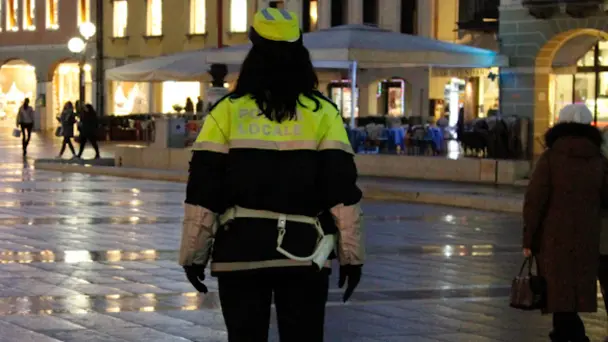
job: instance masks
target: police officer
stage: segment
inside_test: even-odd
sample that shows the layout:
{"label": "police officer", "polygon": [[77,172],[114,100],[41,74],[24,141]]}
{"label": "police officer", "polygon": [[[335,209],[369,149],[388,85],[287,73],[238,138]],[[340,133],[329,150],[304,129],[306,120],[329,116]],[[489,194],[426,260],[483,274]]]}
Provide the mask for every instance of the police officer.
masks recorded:
{"label": "police officer", "polygon": [[264,8],[255,15],[249,38],[253,44],[244,62],[234,91],[216,103],[211,110],[195,143],[190,167],[180,257],[180,262],[193,286],[201,292],[207,292],[204,270],[210,257],[210,273],[218,278],[219,295],[230,342],[267,341],[272,297],[276,306],[280,339],[284,342],[322,342],[331,260],[335,251],[339,264],[339,287],[347,286],[342,300],[347,301],[360,281],[364,255],[359,202],[362,194],[356,185],[357,172],[350,144],[337,106],[317,91],[318,81],[307,50],[303,45],[298,19],[294,13],[278,8]]}

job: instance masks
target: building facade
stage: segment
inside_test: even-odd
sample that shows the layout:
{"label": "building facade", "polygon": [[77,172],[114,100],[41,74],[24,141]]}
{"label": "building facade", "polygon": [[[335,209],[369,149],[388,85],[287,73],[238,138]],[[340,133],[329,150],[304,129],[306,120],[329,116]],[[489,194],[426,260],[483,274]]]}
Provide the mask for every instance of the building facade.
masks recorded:
{"label": "building facade", "polygon": [[[95,13],[90,0],[1,0],[0,5],[0,126],[14,126],[17,110],[25,98],[30,98],[36,109],[37,116],[36,129],[52,129],[57,125],[55,119],[65,101],[76,101],[79,96],[79,77],[78,56],[74,56],[68,49],[67,43],[71,37],[79,36],[78,29],[80,23],[91,20]],[[91,66],[86,64],[87,98],[88,102],[92,102],[91,95],[93,91]],[[88,52],[91,56],[93,46],[88,46]]]}
{"label": "building facade", "polygon": [[[105,20],[107,67],[116,66],[142,59],[184,51],[247,43],[247,32],[257,9],[273,5],[281,6],[298,14],[304,33],[340,25],[374,25],[384,29],[457,43],[477,43],[469,36],[463,36],[458,30],[460,4],[478,0],[286,0],[281,1],[261,0],[186,0],[177,2],[158,0],[131,1],[127,0],[105,1],[104,16],[112,20]],[[450,101],[456,115],[460,105],[467,101],[467,96],[475,99],[473,108],[482,108],[476,99],[484,96],[465,94],[470,79],[487,79],[479,76],[470,76],[471,72],[462,72],[424,68],[401,68],[381,70],[365,70],[360,73],[358,90],[359,108],[355,111],[360,115],[433,116],[432,104]],[[160,84],[125,82],[111,82],[108,107],[110,113],[123,114],[142,112],[169,112],[184,106],[187,98],[204,97],[208,83],[204,82],[165,82]],[[351,94],[346,72],[319,72],[321,90],[327,93],[345,112],[349,112]],[[237,75],[232,74],[226,79],[229,87]],[[476,82],[475,88],[484,88],[483,82]],[[438,116],[445,112],[439,105]],[[491,71],[485,70],[477,73],[486,75]],[[497,96],[497,85],[492,92]]]}
{"label": "building facade", "polygon": [[518,115],[530,119],[533,125],[534,146],[530,152],[537,154],[543,150],[542,137],[546,131],[554,122],[560,108],[569,103],[582,103],[587,105],[594,114],[598,126],[606,126],[608,122],[608,45],[605,41],[608,37],[608,2],[601,0],[584,0],[576,2],[556,1],[540,4],[534,1],[502,0],[500,10],[500,28],[499,35],[501,52],[510,57],[510,68],[501,68],[501,111],[503,115]]}

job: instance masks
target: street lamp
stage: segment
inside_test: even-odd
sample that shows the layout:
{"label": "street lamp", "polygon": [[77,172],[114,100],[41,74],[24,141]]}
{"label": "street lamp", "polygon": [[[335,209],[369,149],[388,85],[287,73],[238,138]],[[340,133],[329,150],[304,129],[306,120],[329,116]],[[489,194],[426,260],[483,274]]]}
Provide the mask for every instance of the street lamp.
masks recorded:
{"label": "street lamp", "polygon": [[77,110],[81,110],[84,105],[85,97],[85,74],[86,52],[86,48],[89,41],[96,33],[96,27],[93,23],[89,22],[83,22],[79,27],[80,37],[75,37],[71,38],[68,42],[68,48],[70,52],[80,55],[79,64],[79,103],[81,108],[76,108]]}

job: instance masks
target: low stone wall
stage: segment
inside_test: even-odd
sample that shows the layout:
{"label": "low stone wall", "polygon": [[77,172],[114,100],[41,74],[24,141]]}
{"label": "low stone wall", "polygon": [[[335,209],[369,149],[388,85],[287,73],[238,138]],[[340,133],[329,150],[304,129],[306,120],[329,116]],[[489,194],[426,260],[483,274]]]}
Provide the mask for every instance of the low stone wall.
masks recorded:
{"label": "low stone wall", "polygon": [[[529,161],[494,160],[467,158],[457,160],[435,157],[389,155],[357,155],[355,159],[357,164],[359,174],[365,176],[462,182],[483,183],[513,184],[525,178],[529,174],[530,165]],[[115,165],[130,168],[141,168],[178,171],[187,171],[191,153],[189,149],[125,147],[117,147],[115,151]]]}

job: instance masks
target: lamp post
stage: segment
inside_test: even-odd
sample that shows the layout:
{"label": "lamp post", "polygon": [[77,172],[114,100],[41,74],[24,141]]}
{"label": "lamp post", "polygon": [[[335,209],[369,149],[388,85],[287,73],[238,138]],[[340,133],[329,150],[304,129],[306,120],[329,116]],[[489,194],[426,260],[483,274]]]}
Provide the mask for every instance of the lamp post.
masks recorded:
{"label": "lamp post", "polygon": [[79,103],[81,108],[76,108],[77,111],[81,111],[85,101],[85,74],[86,52],[87,45],[89,41],[96,33],[96,26],[90,22],[84,22],[79,27],[80,37],[73,37],[68,42],[68,48],[70,52],[80,55],[78,66],[79,66]]}

